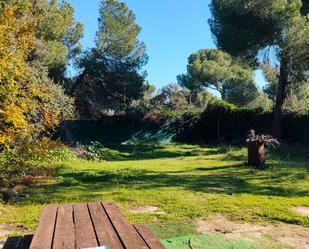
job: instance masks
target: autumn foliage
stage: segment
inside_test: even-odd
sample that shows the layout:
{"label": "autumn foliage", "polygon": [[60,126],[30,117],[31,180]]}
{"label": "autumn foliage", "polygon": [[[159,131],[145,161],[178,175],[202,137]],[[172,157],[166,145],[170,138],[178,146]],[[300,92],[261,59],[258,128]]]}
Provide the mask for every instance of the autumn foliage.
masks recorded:
{"label": "autumn foliage", "polygon": [[59,120],[60,110],[55,110],[51,111],[46,107],[50,97],[50,93],[48,88],[33,76],[33,69],[28,59],[35,48],[36,42],[35,33],[36,21],[29,10],[25,0],[23,4],[14,3],[8,4],[1,10],[0,21],[0,143],[1,147],[8,148],[22,142],[33,139],[38,130],[31,120],[31,111],[41,112],[42,120],[39,130],[42,132],[53,128],[58,124]]}

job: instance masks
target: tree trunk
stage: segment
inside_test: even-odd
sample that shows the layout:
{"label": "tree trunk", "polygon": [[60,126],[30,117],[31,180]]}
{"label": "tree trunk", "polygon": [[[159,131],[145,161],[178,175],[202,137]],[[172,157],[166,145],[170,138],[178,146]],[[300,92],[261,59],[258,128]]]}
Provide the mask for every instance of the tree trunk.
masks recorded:
{"label": "tree trunk", "polygon": [[74,96],[75,92],[78,87],[82,82],[86,76],[86,73],[84,72],[80,75],[79,75],[69,90],[69,94],[70,96]]}
{"label": "tree trunk", "polygon": [[260,169],[264,169],[265,167],[265,161],[266,157],[265,153],[265,145],[262,143],[257,142],[259,141],[249,141],[245,144],[247,144],[248,156],[248,164],[249,166],[253,166]]}
{"label": "tree trunk", "polygon": [[289,71],[289,64],[288,59],[284,58],[282,58],[280,68],[280,73],[277,92],[276,103],[274,112],[273,129],[273,136],[277,138],[282,138],[283,132],[282,116],[283,112],[283,106],[287,98],[288,94],[288,87],[289,83],[288,79]]}

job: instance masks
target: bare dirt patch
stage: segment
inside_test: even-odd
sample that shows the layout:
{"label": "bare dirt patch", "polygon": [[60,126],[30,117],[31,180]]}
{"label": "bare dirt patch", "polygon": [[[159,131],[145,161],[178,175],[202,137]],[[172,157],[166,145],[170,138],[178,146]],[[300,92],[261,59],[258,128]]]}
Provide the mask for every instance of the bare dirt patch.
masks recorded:
{"label": "bare dirt patch", "polygon": [[309,206],[301,206],[299,207],[294,207],[293,206],[292,211],[296,212],[301,215],[304,216],[309,216]]}
{"label": "bare dirt patch", "polygon": [[23,233],[27,232],[28,233],[29,231],[24,229],[20,227],[17,227],[7,223],[0,223],[0,249],[2,249],[2,248],[4,245],[7,237],[10,237],[10,235],[18,233]]}
{"label": "bare dirt patch", "polygon": [[262,223],[258,224],[246,223],[241,223],[233,221],[222,215],[216,215],[206,220],[199,220],[197,223],[197,232],[204,234],[220,232],[218,233],[224,233],[227,239],[245,239],[255,241],[262,239],[268,239],[275,240],[298,249],[309,249],[309,228],[296,225],[281,223],[275,225],[270,223]]}
{"label": "bare dirt patch", "polygon": [[134,213],[155,213],[153,212],[158,213],[164,213],[162,212],[158,212],[159,208],[160,207],[154,206],[139,206],[135,207],[132,207],[128,209],[129,212]]}
{"label": "bare dirt patch", "polygon": [[10,235],[8,234],[16,233],[17,231],[17,229],[10,225],[6,223],[2,223],[4,224],[0,224],[0,238],[3,237]]}
{"label": "bare dirt patch", "polygon": [[0,223],[0,239],[7,237],[12,234],[20,233],[29,232],[29,231],[21,227],[17,227],[7,223]]}

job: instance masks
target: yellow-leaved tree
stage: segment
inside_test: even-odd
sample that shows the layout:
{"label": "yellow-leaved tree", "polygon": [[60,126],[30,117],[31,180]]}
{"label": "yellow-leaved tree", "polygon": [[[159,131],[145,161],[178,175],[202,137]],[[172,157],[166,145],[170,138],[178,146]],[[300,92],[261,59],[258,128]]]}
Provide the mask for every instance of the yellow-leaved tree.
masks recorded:
{"label": "yellow-leaved tree", "polygon": [[37,132],[31,119],[31,112],[35,111],[42,113],[41,131],[53,128],[59,122],[60,110],[56,110],[50,111],[47,107],[47,102],[50,101],[50,95],[49,88],[37,80],[37,78],[33,77],[34,73],[29,58],[35,48],[36,42],[35,35],[36,21],[29,10],[29,6],[27,1],[11,1],[11,3],[7,3],[4,7],[0,7],[0,146],[3,148],[9,148],[24,142],[33,138],[34,132]]}

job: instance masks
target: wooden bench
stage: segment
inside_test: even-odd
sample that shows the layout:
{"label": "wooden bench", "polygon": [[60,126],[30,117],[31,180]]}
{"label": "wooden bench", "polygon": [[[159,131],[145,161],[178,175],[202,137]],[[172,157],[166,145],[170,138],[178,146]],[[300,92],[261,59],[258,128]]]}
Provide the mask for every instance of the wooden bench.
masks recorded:
{"label": "wooden bench", "polygon": [[102,246],[106,245],[110,249],[162,249],[166,248],[160,242],[152,233],[146,225],[131,225],[121,214],[120,210],[114,203],[108,202],[99,202],[95,203],[87,203],[71,205],[49,205],[43,210],[38,227],[29,245],[29,236],[27,241],[23,238],[15,239],[15,245],[11,238],[10,244],[5,244],[4,249],[77,249]]}

